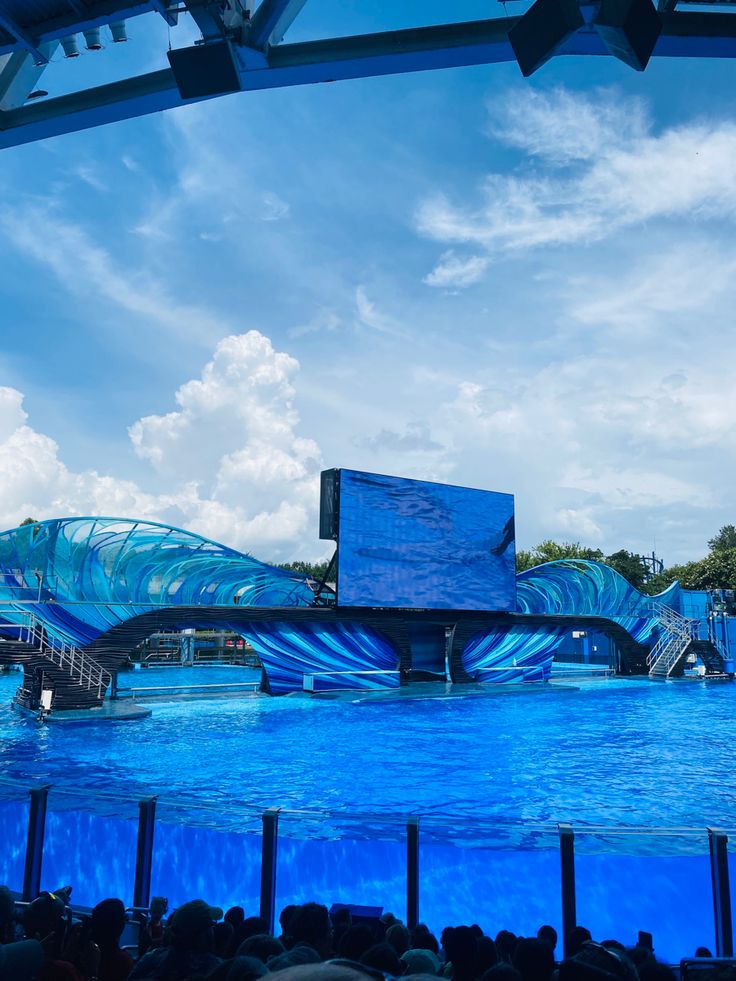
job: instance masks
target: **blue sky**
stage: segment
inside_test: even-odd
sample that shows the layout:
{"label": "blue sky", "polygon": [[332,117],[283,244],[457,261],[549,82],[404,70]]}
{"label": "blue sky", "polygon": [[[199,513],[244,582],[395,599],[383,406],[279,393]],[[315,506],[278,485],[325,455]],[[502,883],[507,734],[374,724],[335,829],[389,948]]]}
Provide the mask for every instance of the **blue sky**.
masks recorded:
{"label": "blue sky", "polygon": [[[172,521],[268,559],[315,558],[329,550],[317,538],[318,473],[323,467],[343,466],[488,488],[516,494],[518,546],[527,547],[546,537],[660,553],[668,562],[700,556],[719,525],[733,520],[734,444],[736,137],[732,62],[655,60],[641,76],[611,59],[555,59],[527,81],[515,65],[496,65],[240,95],[0,153],[0,294],[2,301],[0,364],[0,525],[10,528],[28,514],[108,513]],[[163,64],[168,33],[162,21],[144,18],[129,23],[130,42],[70,62],[55,58],[42,83],[53,95],[80,83]],[[320,4],[310,0],[289,39],[436,22],[449,15],[440,4]],[[457,16],[484,17],[487,4],[465,3]],[[195,36],[185,23],[171,33],[175,45]]]}

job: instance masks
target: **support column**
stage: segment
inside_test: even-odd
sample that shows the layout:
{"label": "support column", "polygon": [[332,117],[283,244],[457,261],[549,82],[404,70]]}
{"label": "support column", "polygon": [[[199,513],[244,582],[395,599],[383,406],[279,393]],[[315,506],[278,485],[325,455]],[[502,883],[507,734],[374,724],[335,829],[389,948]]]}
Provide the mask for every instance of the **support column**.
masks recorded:
{"label": "support column", "polygon": [[406,924],[411,931],[419,921],[419,816],[408,816],[406,829],[407,835],[407,883]]}
{"label": "support column", "polygon": [[558,825],[560,844],[562,901],[562,919],[564,954],[567,958],[569,952],[567,948],[569,934],[576,925],[576,902],[574,852],[574,834],[572,825],[563,823]]}
{"label": "support column", "polygon": [[716,950],[716,957],[734,957],[731,902],[728,858],[728,836],[723,830],[708,828],[714,911]]}
{"label": "support column", "polygon": [[30,790],[30,803],[22,898],[26,902],[30,902],[39,895],[41,887],[41,874],[47,805],[47,801],[50,784]]}
{"label": "support column", "polygon": [[139,801],[139,816],[133,906],[139,908],[148,908],[150,900],[150,892],[153,848],[155,824],[156,796]]}
{"label": "support column", "polygon": [[261,882],[260,897],[260,916],[267,921],[269,932],[273,933],[275,918],[276,877],[277,863],[278,823],[279,808],[268,808],[262,814],[263,831],[262,838]]}

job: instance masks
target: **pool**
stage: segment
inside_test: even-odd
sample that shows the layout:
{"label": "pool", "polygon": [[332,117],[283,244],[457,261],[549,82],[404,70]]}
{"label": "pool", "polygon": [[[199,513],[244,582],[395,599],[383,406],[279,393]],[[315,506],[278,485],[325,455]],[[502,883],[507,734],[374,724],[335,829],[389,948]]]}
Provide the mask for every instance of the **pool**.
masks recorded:
{"label": "pool", "polygon": [[[49,888],[72,880],[78,902],[92,902],[109,893],[131,900],[138,797],[159,794],[153,890],[177,902],[198,892],[222,905],[239,902],[251,911],[257,909],[260,808],[281,805],[277,905],[308,898],[383,905],[402,916],[405,903],[403,821],[408,813],[420,814],[420,916],[437,930],[446,923],[477,921],[492,934],[503,927],[530,934],[543,922],[560,923],[559,868],[555,822],[568,821],[575,825],[578,919],[598,935],[633,941],[639,928],[654,932],[658,953],[676,959],[714,941],[706,825],[736,829],[732,734],[736,687],[730,684],[613,679],[582,682],[578,690],[556,688],[455,699],[369,702],[257,696],[155,700],[151,718],[131,723],[39,725],[6,709],[20,675],[0,675],[0,773],[21,783],[52,782],[43,878]],[[180,684],[245,680],[242,668],[150,670],[122,676],[121,685]],[[16,886],[21,868],[27,806],[21,799],[5,799],[0,814],[10,843],[0,875]],[[667,828],[654,836],[634,828]]]}

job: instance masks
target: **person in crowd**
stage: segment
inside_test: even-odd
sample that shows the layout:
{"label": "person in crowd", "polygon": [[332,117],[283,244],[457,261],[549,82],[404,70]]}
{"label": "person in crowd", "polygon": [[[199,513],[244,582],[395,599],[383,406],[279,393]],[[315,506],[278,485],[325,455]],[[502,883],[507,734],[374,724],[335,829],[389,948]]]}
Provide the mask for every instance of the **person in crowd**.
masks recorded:
{"label": "person in crowd", "polygon": [[238,956],[254,957],[259,960],[266,966],[270,959],[285,953],[285,948],[281,941],[267,933],[254,935],[250,937],[241,944],[237,951]]}
{"label": "person in crowd", "polygon": [[291,936],[289,930],[292,920],[300,908],[298,905],[290,904],[283,908],[279,916],[279,922],[281,929],[281,935],[279,938],[287,950],[291,945]]}
{"label": "person in crowd", "polygon": [[518,941],[513,957],[513,965],[521,974],[523,981],[551,981],[552,975],[555,969],[555,964],[553,951],[549,944],[543,940],[526,938]]}
{"label": "person in crowd", "polygon": [[351,926],[342,937],[338,951],[340,958],[356,962],[360,961],[363,955],[375,942],[374,933],[366,923],[356,923]]}
{"label": "person in crowd", "polygon": [[567,939],[567,954],[568,958],[573,957],[579,952],[584,944],[591,941],[592,937],[590,932],[587,928],[580,926],[574,926],[570,932]]}
{"label": "person in crowd", "polygon": [[321,904],[310,902],[301,906],[295,914],[289,925],[290,934],[294,944],[304,943],[316,950],[322,959],[328,959],[332,954],[332,926],[327,907]]}
{"label": "person in crowd", "polygon": [[344,907],[339,907],[331,913],[332,926],[333,932],[332,942],[333,950],[339,950],[342,937],[352,924],[352,914],[350,908],[346,906]]}
{"label": "person in crowd", "polygon": [[92,939],[100,949],[100,961],[98,971],[98,981],[125,981],[133,968],[133,958],[118,946],[126,924],[126,914],[122,900],[111,898],[102,901],[93,908],[91,919],[91,929]]}
{"label": "person in crowd", "polygon": [[498,963],[498,953],[494,941],[490,938],[486,936],[481,936],[478,940],[477,944],[475,964],[475,974],[476,978],[480,978],[483,974]]}
{"label": "person in crowd", "polygon": [[500,960],[508,964],[512,963],[514,953],[517,942],[517,936],[508,930],[500,930],[496,936],[495,943]]}
{"label": "person in crowd", "polygon": [[148,933],[153,947],[160,946],[163,941],[164,930],[163,919],[168,910],[168,898],[155,896],[151,899],[149,910]]}
{"label": "person in crowd", "polygon": [[239,955],[222,962],[207,977],[207,981],[256,981],[269,972],[266,966],[257,958]]}
{"label": "person in crowd", "polygon": [[422,923],[418,923],[411,934],[411,949],[422,949],[429,950],[439,958],[440,950],[439,944],[436,937],[431,932],[426,924]]}
{"label": "person in crowd", "polygon": [[213,927],[222,916],[222,909],[211,906],[200,898],[186,903],[177,909],[170,918],[170,945],[152,950],[140,959],[129,976],[131,981],[142,979],[146,981],[185,981],[192,976],[205,976],[222,962],[213,952]]}
{"label": "person in crowd", "polygon": [[397,977],[403,973],[403,965],[394,947],[385,941],[370,947],[364,954],[360,963],[365,966],[379,971],[386,975]]}
{"label": "person in crowd", "polygon": [[712,958],[713,956],[712,952],[706,947],[701,946],[696,949],[695,954],[695,958]]}
{"label": "person in crowd", "polygon": [[402,974],[411,975],[438,975],[440,970],[440,964],[438,956],[429,949],[416,948],[412,948],[401,955],[400,959],[404,967]]}
{"label": "person in crowd", "polygon": [[385,935],[385,940],[395,951],[398,957],[399,957],[409,949],[411,945],[411,938],[410,933],[406,926],[402,923],[396,922],[389,926]]}
{"label": "person in crowd", "polygon": [[477,954],[478,938],[475,931],[471,927],[465,926],[458,926],[446,935],[443,931],[444,943],[448,965],[451,965],[449,976],[454,981],[475,981],[475,963]]}
{"label": "person in crowd", "polygon": [[481,977],[480,981],[521,981],[521,974],[509,963],[500,959],[498,963],[484,973]]}
{"label": "person in crowd", "polygon": [[556,929],[550,925],[545,924],[540,927],[537,933],[537,939],[548,943],[554,954],[556,950],[558,939],[558,935]]}
{"label": "person in crowd", "polygon": [[79,922],[67,937],[66,928],[66,897],[51,893],[43,893],[27,906],[23,915],[23,927],[25,938],[36,940],[42,944],[44,952],[44,964],[36,971],[36,981],[83,981],[87,978],[96,977],[99,960],[99,949],[83,931],[83,925]]}

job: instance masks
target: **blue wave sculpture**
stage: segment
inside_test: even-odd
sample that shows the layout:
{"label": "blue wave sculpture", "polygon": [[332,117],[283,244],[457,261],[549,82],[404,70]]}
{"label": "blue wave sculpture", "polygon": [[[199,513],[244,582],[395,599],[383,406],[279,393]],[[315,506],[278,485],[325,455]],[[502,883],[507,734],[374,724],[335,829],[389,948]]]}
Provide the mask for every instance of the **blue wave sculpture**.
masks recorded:
{"label": "blue wave sculpture", "polygon": [[[22,624],[30,609],[51,637],[83,648],[122,622],[157,609],[200,606],[311,607],[315,599],[306,577],[264,564],[250,556],[184,530],[154,522],[105,517],[77,517],[38,522],[0,534],[0,624]],[[319,688],[398,686],[398,649],[377,630],[357,622],[289,622],[277,619],[237,626],[259,654],[274,694],[302,688],[305,676],[320,675]],[[601,616],[619,623],[639,643],[650,643],[658,624],[652,601],[678,609],[681,591],[677,582],[656,597],[644,596],[608,565],[575,559],[551,562],[516,575],[518,613],[540,616]],[[460,656],[466,673],[481,683],[547,679],[554,654],[569,628],[553,623],[545,626],[498,622],[471,638]]]}
{"label": "blue wave sculpture", "polygon": [[157,607],[193,605],[312,606],[313,596],[305,576],[268,566],[252,557],[192,533],[160,523],[104,517],[81,517],[49,520],[0,534],[0,622],[19,624],[31,609],[52,637],[83,647],[113,626]]}

